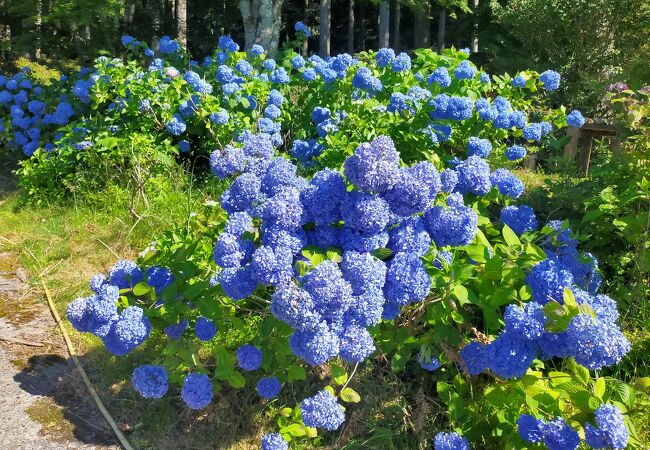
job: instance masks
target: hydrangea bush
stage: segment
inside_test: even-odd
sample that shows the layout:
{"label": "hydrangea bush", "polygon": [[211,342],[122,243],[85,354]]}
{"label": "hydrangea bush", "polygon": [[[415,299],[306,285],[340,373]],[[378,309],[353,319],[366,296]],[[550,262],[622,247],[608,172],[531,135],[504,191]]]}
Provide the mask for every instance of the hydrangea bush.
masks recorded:
{"label": "hydrangea bush", "polygon": [[[581,113],[547,108],[544,92],[558,89],[559,75],[552,71],[492,77],[473,65],[465,52],[416,50],[413,57],[387,49],[355,56],[344,54],[324,60],[315,55],[306,59],[287,48],[275,62],[255,45],[247,55],[228,37],[221,37],[218,50],[202,62],[193,61],[169,38],[156,55],[141,42],[126,39],[128,59],[100,59],[71,93],[88,106],[82,118],[61,129],[24,164],[23,177],[70,160],[84,160],[86,154],[144,134],[154,149],[170,157],[207,155],[212,176],[226,181],[212,233],[181,240],[174,234],[147,249],[137,261],[119,261],[108,274],[92,277],[91,295],[69,303],[67,318],[78,331],[95,334],[114,356],[128,355],[150,338],[166,342],[165,351],[133,371],[132,385],[144,398],[155,399],[176,391],[189,409],[202,410],[212,403],[224,384],[243,389],[251,380],[264,403],[279,397],[287,384],[301,382],[318,366],[328,366],[331,375],[293,407],[278,408],[277,429],[267,430],[260,447],[271,450],[321,443],[323,434],[340,429],[361,398],[349,385],[359,364],[370,364],[377,354],[387,355],[395,372],[414,362],[436,379],[435,394],[447,407],[448,431],[431,438],[435,449],[464,449],[487,442],[518,449],[540,442],[550,449],[575,449],[583,442],[595,448],[619,448],[635,442],[627,413],[635,401],[632,389],[620,381],[598,375],[597,371],[619,363],[631,346],[617,324],[616,302],[599,291],[602,280],[595,257],[582,251],[565,223],[545,220],[517,201],[525,187],[509,169],[544,142],[561,138],[563,127],[583,125]],[[2,134],[16,148],[13,120]],[[241,332],[244,323],[254,323],[255,334]],[[295,31],[306,34],[303,23]]]}

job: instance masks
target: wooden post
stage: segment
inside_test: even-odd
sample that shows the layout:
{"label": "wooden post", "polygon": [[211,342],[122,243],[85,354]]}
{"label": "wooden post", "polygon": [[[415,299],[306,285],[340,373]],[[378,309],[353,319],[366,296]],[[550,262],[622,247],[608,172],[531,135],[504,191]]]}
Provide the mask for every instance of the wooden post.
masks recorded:
{"label": "wooden post", "polygon": [[571,140],[564,146],[563,151],[563,157],[569,160],[574,160],[577,154],[578,144],[581,132],[579,128],[567,127],[567,136],[571,136]]}

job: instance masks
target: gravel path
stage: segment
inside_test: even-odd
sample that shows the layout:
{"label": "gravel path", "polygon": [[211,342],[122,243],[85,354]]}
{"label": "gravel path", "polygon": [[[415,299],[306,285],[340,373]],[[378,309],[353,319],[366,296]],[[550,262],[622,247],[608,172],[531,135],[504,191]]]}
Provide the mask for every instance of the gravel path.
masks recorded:
{"label": "gravel path", "polygon": [[96,408],[68,357],[63,340],[49,311],[40,294],[31,290],[26,281],[26,275],[15,263],[13,255],[0,252],[0,449],[24,450],[95,449],[116,449],[110,428]]}

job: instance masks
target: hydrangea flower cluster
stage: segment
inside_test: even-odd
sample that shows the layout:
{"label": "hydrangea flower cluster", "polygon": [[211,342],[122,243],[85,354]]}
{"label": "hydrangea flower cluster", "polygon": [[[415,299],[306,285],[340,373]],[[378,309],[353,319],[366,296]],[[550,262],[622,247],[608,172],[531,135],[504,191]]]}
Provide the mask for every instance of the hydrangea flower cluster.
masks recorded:
{"label": "hydrangea flower cluster", "polygon": [[[546,247],[547,259],[537,264],[529,271],[526,280],[532,291],[532,301],[523,306],[509,305],[504,315],[505,329],[495,340],[484,346],[476,342],[469,343],[460,353],[471,375],[475,375],[487,369],[504,378],[520,377],[524,375],[535,358],[548,359],[552,357],[572,357],[580,364],[591,369],[598,369],[618,363],[630,349],[630,344],[615,322],[618,317],[615,302],[607,296],[597,293],[600,283],[595,258],[591,257],[591,263],[585,262],[576,248],[577,242],[569,238],[559,223],[550,223],[548,228],[557,233],[556,240],[547,240]],[[564,303],[565,290],[571,290],[578,304],[589,307],[593,312],[593,316],[583,312],[573,318],[565,331],[554,333],[546,330],[547,317],[542,307],[550,302]],[[524,205],[518,207],[509,206],[502,210],[501,220],[519,234],[537,228],[537,221],[532,209]]]}

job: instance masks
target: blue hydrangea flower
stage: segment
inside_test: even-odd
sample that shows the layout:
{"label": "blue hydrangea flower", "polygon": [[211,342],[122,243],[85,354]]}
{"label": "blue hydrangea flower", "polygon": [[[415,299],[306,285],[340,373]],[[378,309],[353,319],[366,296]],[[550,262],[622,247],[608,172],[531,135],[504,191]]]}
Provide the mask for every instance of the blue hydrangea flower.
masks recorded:
{"label": "blue hydrangea flower", "polygon": [[311,37],[312,34],[309,28],[303,23],[299,21],[297,23],[296,21],[294,28],[296,32],[300,32],[304,34],[307,38]]}
{"label": "blue hydrangea flower", "polygon": [[164,367],[160,366],[145,364],[134,369],[131,380],[134,388],[142,397],[151,399],[156,398],[162,398],[167,392],[169,387],[167,371]]}
{"label": "blue hydrangea flower", "polygon": [[589,423],[585,424],[586,443],[595,449],[615,448],[617,449],[626,447],[629,439],[629,432],[625,426],[623,416],[620,410],[614,404],[603,404],[596,409],[595,414],[596,428]]}
{"label": "blue hydrangea flower", "polygon": [[345,361],[352,363],[362,362],[375,351],[375,347],[374,342],[368,330],[364,327],[356,325],[348,325],[340,335],[340,347],[339,356]]}
{"label": "blue hydrangea flower", "polygon": [[536,346],[534,342],[526,339],[521,339],[518,335],[514,335],[507,332],[502,332],[499,336],[486,347],[486,358],[487,366],[498,376],[505,378],[521,377],[526,373],[536,355]]}
{"label": "blue hydrangea flower", "polygon": [[519,160],[524,158],[526,155],[526,149],[522,146],[518,145],[515,145],[508,147],[505,152],[505,155],[508,160],[513,161]]}
{"label": "blue hydrangea flower", "polygon": [[526,78],[521,75],[517,75],[516,77],[512,79],[511,84],[514,87],[520,88],[524,88],[526,85]]}
{"label": "blue hydrangea flower", "polygon": [[175,324],[170,325],[165,328],[165,332],[169,338],[173,340],[178,339],[183,335],[184,331],[188,328],[189,322],[187,319],[183,319]]}
{"label": "blue hydrangea flower", "polygon": [[147,278],[147,283],[155,289],[155,293],[158,295],[162,293],[166,287],[173,283],[175,279],[170,269],[160,266],[153,266],[148,268],[146,272]]}
{"label": "blue hydrangea flower", "polygon": [[488,163],[478,156],[470,156],[459,164],[455,169],[458,175],[458,182],[456,189],[462,193],[471,193],[477,195],[484,195],[488,193],[492,187],[490,176],[490,169]]}
{"label": "blue hydrangea flower", "polygon": [[454,77],[459,80],[466,79],[472,79],[476,75],[477,69],[467,60],[463,60],[458,65],[454,71]]}
{"label": "blue hydrangea flower", "polygon": [[261,350],[254,346],[250,345],[242,345],[237,351],[237,356],[238,364],[240,368],[246,371],[252,371],[257,370],[261,366],[263,358],[263,354]]}
{"label": "blue hydrangea flower", "polygon": [[277,377],[273,376],[271,377],[266,377],[262,378],[257,382],[256,389],[260,396],[266,399],[270,399],[276,397],[279,393],[282,387],[280,380]]}
{"label": "blue hydrangea flower", "polygon": [[548,259],[537,264],[531,269],[526,278],[526,283],[531,287],[533,300],[543,305],[552,300],[563,303],[563,297],[564,289],[573,286],[573,277],[571,273],[563,268],[555,261]]}
{"label": "blue hydrangea flower", "polygon": [[384,287],[387,269],[385,263],[372,255],[368,253],[361,253],[352,251],[348,251],[344,253],[341,265],[341,271],[344,278],[350,284],[354,295],[358,295],[363,292],[372,290],[377,291]]}
{"label": "blue hydrangea flower", "polygon": [[442,88],[446,88],[449,87],[452,81],[447,68],[443,67],[437,67],[427,79],[428,86],[436,83]]}
{"label": "blue hydrangea flower", "polygon": [[470,375],[477,375],[487,368],[487,351],[485,346],[479,342],[473,341],[466,345],[460,350],[460,354],[467,368]]}
{"label": "blue hydrangea flower", "polygon": [[445,169],[440,175],[441,187],[441,191],[449,193],[453,192],[458,182],[458,173],[453,169]]}
{"label": "blue hydrangea flower", "polygon": [[317,75],[316,71],[312,68],[307,68],[302,72],[302,76],[303,80],[308,81],[312,81],[316,80],[317,76]]}
{"label": "blue hydrangea flower", "polygon": [[545,330],[546,317],[541,304],[534,302],[528,302],[524,308],[513,304],[507,306],[504,314],[505,326],[506,332],[516,336],[522,339],[534,340],[540,338],[543,334]]}
{"label": "blue hydrangea flower", "polygon": [[417,358],[420,365],[425,370],[433,372],[434,371],[441,367],[442,363],[435,357],[431,355],[427,358],[424,354],[420,353]]}
{"label": "blue hydrangea flower", "polygon": [[523,127],[523,134],[524,138],[530,141],[540,141],[542,137],[542,126],[538,123],[533,123]]}
{"label": "blue hydrangea flower", "polygon": [[354,154],[345,161],[344,168],[344,172],[349,181],[357,186],[360,190],[370,193],[381,193],[391,188],[397,181],[399,177],[400,171],[399,165],[400,157],[391,139],[385,136],[379,136],[369,143],[364,143],[358,146]]}
{"label": "blue hydrangea flower", "polygon": [[295,329],[300,330],[305,330],[313,328],[321,322],[321,316],[316,311],[311,295],[306,291],[297,287],[293,284],[289,284],[280,288],[273,294],[270,309],[272,314],[277,318],[285,322]]}
{"label": "blue hydrangea flower", "polygon": [[252,45],[250,50],[249,53],[252,57],[257,57],[261,56],[264,52],[264,48],[261,45],[255,44],[253,45]]}
{"label": "blue hydrangea flower", "polygon": [[542,441],[543,437],[543,429],[545,424],[544,420],[535,418],[534,416],[526,414],[522,414],[517,420],[518,432],[521,438],[525,441],[531,443],[538,443]]}
{"label": "blue hydrangea flower", "polygon": [[417,177],[412,175],[410,171],[402,170],[398,180],[395,185],[384,194],[384,198],[390,207],[390,210],[395,214],[402,217],[406,217],[419,212],[427,210],[431,204],[436,192],[432,195],[431,186]]}
{"label": "blue hydrangea flower", "polygon": [[434,439],[434,450],[469,450],[469,444],[466,438],[455,432],[445,433],[446,432],[437,433]]}
{"label": "blue hydrangea flower", "polygon": [[402,221],[397,227],[393,228],[389,231],[389,240],[388,247],[395,252],[407,252],[416,254],[423,257],[428,251],[431,246],[431,238],[425,229],[423,219],[419,217],[414,217]]}
{"label": "blue hydrangea flower", "polygon": [[222,150],[215,150],[210,156],[210,166],[213,174],[218,178],[222,179],[230,177],[244,170],[246,158],[242,149],[228,145]]}
{"label": "blue hydrangea flower", "polygon": [[520,206],[509,206],[502,209],[499,220],[510,227],[518,236],[528,231],[535,231],[538,227],[538,222],[534,210],[526,205],[522,205]]}
{"label": "blue hydrangea flower", "polygon": [[594,370],[617,364],[630,349],[630,343],[617,326],[607,321],[602,321],[585,314],[580,314],[573,319],[567,329],[567,339],[572,353],[577,363]]}
{"label": "blue hydrangea flower", "polygon": [[340,246],[347,251],[371,252],[379,248],[385,247],[388,243],[389,237],[388,233],[384,231],[377,233],[365,233],[346,226],[340,232],[339,236]]}
{"label": "blue hydrangea flower", "polygon": [[109,273],[109,283],[121,289],[131,288],[144,279],[144,275],[141,269],[137,266],[135,262],[127,260],[121,260],[115,264]]}
{"label": "blue hydrangea flower", "polygon": [[550,450],[575,450],[580,444],[580,438],[577,432],[570,427],[562,418],[558,417],[543,425],[542,431],[543,435],[543,444]]}
{"label": "blue hydrangea flower", "polygon": [[377,233],[382,231],[388,223],[390,218],[389,206],[385,200],[378,196],[357,191],[353,191],[348,193],[342,204],[341,211],[342,218],[345,222],[346,226],[365,233]]}
{"label": "blue hydrangea flower", "polygon": [[288,442],[278,433],[269,433],[262,437],[261,444],[261,450],[288,450]]}
{"label": "blue hydrangea flower", "polygon": [[395,53],[393,49],[389,48],[381,48],[377,53],[375,59],[378,67],[383,68],[388,66],[392,62],[395,57]]}
{"label": "blue hydrangea flower", "polygon": [[561,77],[559,73],[555,71],[551,70],[547,70],[540,74],[539,79],[542,83],[545,90],[552,91],[559,89]]}
{"label": "blue hydrangea flower", "polygon": [[252,173],[243,173],[236,178],[228,189],[221,195],[221,203],[223,208],[230,213],[241,211],[246,211],[258,197],[261,191],[261,179]]}
{"label": "blue hydrangea flower", "polygon": [[462,196],[452,194],[448,199],[448,208],[438,206],[431,209],[424,214],[425,227],[432,239],[438,247],[451,246],[461,246],[469,244],[473,239],[477,231],[478,217],[476,213],[473,209],[462,205]]}
{"label": "blue hydrangea flower", "polygon": [[339,428],[346,418],[342,408],[338,403],[336,397],[327,391],[323,390],[312,397],[307,398],[302,401],[300,406],[301,410],[302,420],[306,426],[324,429],[328,431],[333,431]]}
{"label": "blue hydrangea flower", "polygon": [[217,328],[213,321],[208,319],[204,317],[198,317],[195,326],[195,333],[198,339],[204,341],[208,341],[212,339],[216,334]]}
{"label": "blue hydrangea flower", "polygon": [[492,150],[492,146],[491,142],[487,139],[482,139],[474,136],[469,138],[467,145],[468,152],[468,156],[477,156],[483,158],[487,158],[490,154]]}
{"label": "blue hydrangea flower", "polygon": [[491,82],[490,75],[485,72],[481,72],[479,78],[479,80],[483,83],[488,84]]}
{"label": "blue hydrangea flower", "polygon": [[291,250],[287,248],[279,247],[274,248],[263,245],[256,249],[252,257],[251,265],[254,278],[261,284],[268,284],[278,286],[289,282],[293,273],[292,264],[293,258],[293,254]]}
{"label": "blue hydrangea flower", "polygon": [[344,316],[344,323],[349,324],[355,324],[364,327],[372,326],[378,323],[382,316],[382,311],[385,300],[382,290],[367,290],[358,295],[354,295],[352,303]]}
{"label": "blue hydrangea flower", "polygon": [[144,316],[142,309],[136,306],[130,306],[120,314],[118,319],[112,322],[110,329],[103,339],[104,344],[109,352],[117,356],[125,355],[143,343],[148,337],[151,330],[151,325],[147,317]]}
{"label": "blue hydrangea flower", "polygon": [[181,115],[175,114],[170,121],[166,123],[166,128],[169,133],[175,136],[178,136],[184,133],[187,127],[187,126]]}
{"label": "blue hydrangea flower", "polygon": [[522,182],[513,174],[508,169],[500,168],[490,174],[490,182],[498,188],[500,194],[514,198],[518,198],[523,194],[524,186]]}
{"label": "blue hydrangea flower", "polygon": [[577,110],[573,110],[567,117],[566,121],[568,126],[576,128],[580,128],[584,125],[585,121],[585,120],[580,111]]}
{"label": "blue hydrangea flower", "polygon": [[205,408],[211,403],[213,396],[213,389],[212,384],[207,375],[198,373],[190,373],[185,377],[181,393],[181,397],[189,408],[195,410],[200,410]]}
{"label": "blue hydrangea flower", "polygon": [[309,329],[301,330],[296,330],[290,337],[289,342],[291,351],[312,366],[317,366],[322,364],[339,354],[340,348],[340,340],[337,334],[331,330],[327,323],[324,321],[314,327]]}
{"label": "blue hydrangea flower", "polygon": [[406,53],[403,52],[398,55],[391,61],[391,65],[393,72],[399,73],[400,72],[407,71],[411,69],[411,60],[410,56]]}
{"label": "blue hydrangea flower", "polygon": [[215,275],[211,280],[211,284],[219,283],[225,295],[234,300],[240,300],[252,295],[257,287],[257,280],[254,276],[253,268],[248,264],[239,268],[229,268],[225,269],[220,273]]}
{"label": "blue hydrangea flower", "polygon": [[311,296],[313,300],[317,311],[322,317],[333,320],[341,317],[349,307],[352,301],[352,288],[349,282],[345,280],[339,266],[333,261],[329,260],[322,263],[304,277],[303,287]]}
{"label": "blue hydrangea flower", "polygon": [[390,262],[386,276],[386,282],[384,288],[384,295],[389,302],[400,305],[404,305],[423,300],[428,293],[431,285],[431,280],[427,273],[423,262],[417,254],[407,253],[397,253]]}

